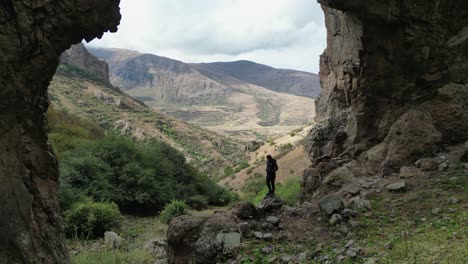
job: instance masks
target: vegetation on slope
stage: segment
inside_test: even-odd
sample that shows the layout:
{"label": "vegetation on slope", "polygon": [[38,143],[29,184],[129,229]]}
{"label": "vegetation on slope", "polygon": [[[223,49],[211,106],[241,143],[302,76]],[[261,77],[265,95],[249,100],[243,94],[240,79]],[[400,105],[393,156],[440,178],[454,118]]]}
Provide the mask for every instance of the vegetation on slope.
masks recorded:
{"label": "vegetation on slope", "polygon": [[[60,188],[61,205],[65,212],[65,218],[72,227],[67,227],[69,236],[76,232],[82,235],[99,236],[106,231],[104,227],[95,229],[93,224],[114,227],[118,224],[103,220],[108,215],[119,216],[112,208],[115,203],[123,213],[146,215],[154,214],[163,209],[166,204],[175,199],[193,203],[193,196],[200,203],[204,203],[212,205],[225,205],[236,197],[220,187],[206,176],[187,163],[184,156],[166,143],[152,139],[144,141],[136,141],[126,137],[110,133],[106,135],[104,130],[90,120],[83,119],[52,107],[49,111],[51,143],[56,150],[60,160],[61,183]],[[98,220],[86,225],[79,222],[90,222],[89,218],[97,214],[101,215]]]}
{"label": "vegetation on slope", "polygon": [[241,145],[236,141],[187,123],[172,119],[147,107],[143,104],[126,95],[118,89],[89,76],[84,71],[70,65],[61,64],[50,86],[49,92],[52,102],[58,108],[67,110],[77,116],[84,117],[98,124],[106,130],[118,132],[127,136],[136,137],[141,140],[158,137],[160,140],[169,144],[185,155],[193,166],[211,176],[215,176],[223,173],[219,168],[239,162],[243,156]]}

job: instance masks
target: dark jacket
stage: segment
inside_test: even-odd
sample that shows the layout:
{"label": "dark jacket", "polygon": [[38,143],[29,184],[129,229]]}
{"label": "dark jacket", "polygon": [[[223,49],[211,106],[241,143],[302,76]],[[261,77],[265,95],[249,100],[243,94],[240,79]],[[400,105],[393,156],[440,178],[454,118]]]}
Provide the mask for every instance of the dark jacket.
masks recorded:
{"label": "dark jacket", "polygon": [[273,159],[268,160],[267,158],[267,165],[266,170],[267,174],[273,174],[278,170],[278,166],[276,160],[272,158]]}

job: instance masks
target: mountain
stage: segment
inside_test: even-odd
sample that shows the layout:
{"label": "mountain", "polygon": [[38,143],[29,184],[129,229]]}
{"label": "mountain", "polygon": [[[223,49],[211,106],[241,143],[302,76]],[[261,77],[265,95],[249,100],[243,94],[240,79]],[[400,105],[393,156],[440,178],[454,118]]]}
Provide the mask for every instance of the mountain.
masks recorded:
{"label": "mountain", "polygon": [[189,161],[201,170],[215,176],[218,170],[227,165],[233,165],[243,157],[243,145],[234,140],[194,125],[170,117],[148,107],[143,103],[131,97],[116,87],[111,85],[103,75],[106,63],[98,59],[86,51],[83,45],[75,45],[61,56],[61,63],[50,85],[49,96],[54,107],[71,112],[76,115],[93,120],[109,131],[113,131],[126,134],[140,140],[151,138],[157,138],[171,145],[186,155]]}
{"label": "mountain", "polygon": [[316,74],[300,71],[284,69],[279,69],[249,61],[241,60],[242,61],[191,64],[202,72],[215,72],[234,77],[245,82],[264,87],[271,90],[279,92],[283,92],[306,97],[317,98],[320,94],[320,85],[319,76]]}
{"label": "mountain", "polygon": [[[217,132],[232,136],[245,140],[249,140],[283,134],[313,121],[314,113],[314,98],[299,96],[289,93],[289,90],[300,91],[305,89],[307,83],[312,83],[315,75],[307,73],[288,70],[278,70],[267,66],[245,61],[228,63],[196,64],[189,64],[175,60],[150,54],[144,54],[129,50],[115,49],[90,48],[91,53],[107,62],[110,67],[110,80],[113,85],[119,87],[127,93],[166,114],[208,128]],[[309,94],[317,94],[318,80],[316,84],[310,86]]]}
{"label": "mountain", "polygon": [[74,45],[69,49],[62,53],[60,60],[62,64],[73,66],[79,69],[82,69],[89,73],[91,76],[107,83],[110,83],[109,78],[109,67],[107,63],[100,60],[88,52],[85,46],[81,42],[80,44]]}

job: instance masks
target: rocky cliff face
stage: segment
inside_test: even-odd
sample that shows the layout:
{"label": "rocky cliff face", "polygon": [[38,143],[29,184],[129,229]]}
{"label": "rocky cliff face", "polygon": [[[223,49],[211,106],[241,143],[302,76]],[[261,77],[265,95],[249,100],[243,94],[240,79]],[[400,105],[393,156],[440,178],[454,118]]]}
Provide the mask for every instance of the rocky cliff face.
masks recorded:
{"label": "rocky cliff face", "polygon": [[82,43],[74,45],[69,49],[62,54],[60,59],[61,63],[70,65],[81,69],[102,81],[106,83],[110,83],[109,78],[109,67],[107,63],[100,60],[88,52],[88,51]]}
{"label": "rocky cliff face", "polygon": [[47,87],[58,65],[60,54],[72,44],[81,42],[83,38],[89,41],[109,30],[116,31],[120,19],[119,0],[88,1],[82,0],[43,1],[8,0],[0,2],[0,132],[1,136],[0,141],[0,199],[2,203],[0,210],[0,263],[68,263],[57,198],[58,174],[56,157],[47,141],[47,135],[45,115],[49,102],[47,95]]}
{"label": "rocky cliff face", "polygon": [[[318,125],[309,135],[307,145],[311,158],[316,160],[322,156],[339,157],[352,162],[348,174],[360,174],[387,175],[421,157],[430,156],[441,149],[444,144],[454,144],[466,141],[468,137],[468,47],[468,2],[463,0],[430,1],[414,0],[360,1],[356,0],[338,1],[320,0],[324,11],[328,33],[326,50],[321,57],[321,72],[322,95],[316,103]],[[335,164],[324,172],[335,169]]]}

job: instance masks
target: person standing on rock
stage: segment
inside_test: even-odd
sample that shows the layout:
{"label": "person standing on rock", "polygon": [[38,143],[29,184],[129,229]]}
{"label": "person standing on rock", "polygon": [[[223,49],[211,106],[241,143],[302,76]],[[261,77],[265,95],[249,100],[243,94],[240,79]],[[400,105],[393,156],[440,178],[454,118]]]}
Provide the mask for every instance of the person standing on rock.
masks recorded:
{"label": "person standing on rock", "polygon": [[266,183],[269,190],[268,194],[267,192],[267,196],[269,196],[274,195],[275,191],[275,185],[276,171],[278,170],[278,166],[276,160],[272,158],[272,156],[271,155],[267,155],[266,178]]}

